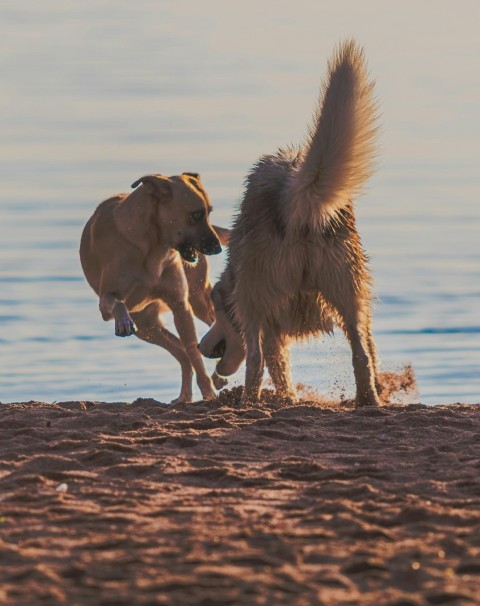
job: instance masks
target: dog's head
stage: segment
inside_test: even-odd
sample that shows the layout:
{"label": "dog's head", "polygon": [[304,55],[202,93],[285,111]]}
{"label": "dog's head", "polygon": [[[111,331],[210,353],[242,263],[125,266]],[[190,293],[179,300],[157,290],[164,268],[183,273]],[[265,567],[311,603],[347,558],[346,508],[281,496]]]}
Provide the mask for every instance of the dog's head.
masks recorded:
{"label": "dog's head", "polygon": [[222,249],[220,241],[209,220],[209,216],[212,209],[208,195],[202,185],[198,173],[182,173],[182,175],[169,177],[161,175],[149,175],[141,178],[132,184],[133,189],[142,183],[147,194],[155,200],[158,224],[162,234],[162,240],[172,248],[176,249],[185,261],[192,263],[197,261],[199,252],[208,255],[219,254]]}
{"label": "dog's head", "polygon": [[199,343],[200,352],[206,357],[216,359],[220,358],[216,366],[216,375],[222,377],[228,377],[236,372],[245,358],[246,353],[242,337],[234,321],[228,294],[225,288],[225,281],[221,279],[213,288],[211,296],[215,311],[215,322],[208,332]]}

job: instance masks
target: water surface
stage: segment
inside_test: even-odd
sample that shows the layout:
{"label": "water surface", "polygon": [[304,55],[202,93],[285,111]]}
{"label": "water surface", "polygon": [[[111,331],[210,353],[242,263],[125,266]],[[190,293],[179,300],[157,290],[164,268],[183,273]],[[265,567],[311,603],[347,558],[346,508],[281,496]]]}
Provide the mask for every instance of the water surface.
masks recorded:
{"label": "water surface", "polygon": [[[328,55],[339,40],[352,35],[365,45],[382,112],[381,150],[377,172],[357,206],[359,225],[375,277],[375,333],[384,368],[391,370],[411,362],[417,374],[420,400],[427,403],[480,401],[479,224],[480,58],[476,2],[435,3],[435,11],[411,1],[382,8],[378,2],[294,3],[250,0],[237,4],[214,1],[177,3],[166,1],[68,2],[26,0],[0,8],[1,131],[0,272],[0,401],[87,399],[129,401],[140,396],[169,401],[179,392],[180,372],[168,353],[134,339],[116,339],[112,323],[101,322],[95,297],[83,279],[77,253],[81,229],[99,201],[119,191],[127,191],[134,180],[149,172],[199,171],[214,203],[215,222],[228,226],[241,195],[244,176],[259,155],[302,140],[311,117]],[[326,394],[354,393],[350,354],[341,334],[294,347],[294,377]],[[213,259],[213,275],[220,273],[223,259]]]}

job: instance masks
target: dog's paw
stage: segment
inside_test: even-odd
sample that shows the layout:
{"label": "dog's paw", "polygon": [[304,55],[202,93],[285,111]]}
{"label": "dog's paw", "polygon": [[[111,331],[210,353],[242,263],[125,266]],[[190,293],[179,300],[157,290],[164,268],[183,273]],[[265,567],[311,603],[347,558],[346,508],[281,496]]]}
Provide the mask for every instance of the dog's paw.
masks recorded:
{"label": "dog's paw", "polygon": [[258,405],[261,401],[261,391],[260,386],[254,386],[250,388],[245,387],[243,390],[241,400],[241,404],[244,406],[254,406]]}
{"label": "dog's paw", "polygon": [[203,399],[205,401],[210,401],[216,398],[216,392],[212,389],[214,388],[211,388],[207,389],[203,389],[201,390]]}
{"label": "dog's paw", "polygon": [[202,394],[203,400],[206,401],[212,400],[216,398],[216,394],[213,383],[210,377],[207,374],[203,379],[198,378],[197,383],[200,390]]}
{"label": "dog's paw", "polygon": [[125,337],[130,336],[136,333],[138,328],[129,316],[122,321],[115,321],[115,335],[121,337]]}
{"label": "dog's paw", "polygon": [[181,394],[176,398],[169,403],[171,404],[187,404],[192,402],[192,395],[191,393],[189,394]]}
{"label": "dog's paw", "polygon": [[365,395],[359,396],[358,394],[355,400],[355,404],[356,408],[373,407],[381,407],[382,403],[379,397],[373,393],[369,395]]}

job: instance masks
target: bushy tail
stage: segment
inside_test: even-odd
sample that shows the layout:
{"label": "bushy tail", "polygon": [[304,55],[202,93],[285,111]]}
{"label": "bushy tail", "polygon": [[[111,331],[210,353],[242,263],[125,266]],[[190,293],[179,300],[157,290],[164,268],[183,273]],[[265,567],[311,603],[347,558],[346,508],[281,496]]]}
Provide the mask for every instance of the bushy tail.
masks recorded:
{"label": "bushy tail", "polygon": [[373,82],[369,79],[363,50],[351,39],[338,46],[328,65],[328,75],[323,85],[318,108],[301,163],[292,184],[292,222],[297,225],[322,223],[344,207],[361,188],[373,171],[373,162],[375,154],[375,144],[377,109],[373,93]]}

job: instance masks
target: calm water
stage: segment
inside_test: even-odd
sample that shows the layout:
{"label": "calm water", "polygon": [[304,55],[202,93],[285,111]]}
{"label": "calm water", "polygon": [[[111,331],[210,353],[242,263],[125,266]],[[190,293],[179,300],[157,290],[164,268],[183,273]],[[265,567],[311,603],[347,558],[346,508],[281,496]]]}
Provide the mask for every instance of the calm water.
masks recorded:
{"label": "calm water", "polygon": [[[328,55],[338,41],[351,34],[366,46],[370,67],[377,80],[383,126],[378,171],[357,206],[361,232],[371,259],[376,284],[375,331],[384,368],[392,370],[411,362],[418,376],[420,402],[480,402],[480,203],[480,110],[480,38],[477,31],[479,7],[475,1],[438,2],[432,15],[428,5],[410,1],[388,6],[374,1],[322,3],[247,0],[240,3],[151,1],[18,1],[0,9],[1,196],[0,201],[0,401],[87,399],[129,401],[140,396],[169,401],[178,394],[180,371],[167,353],[137,340],[115,338],[112,323],[101,322],[96,299],[82,277],[77,251],[81,229],[98,202],[115,192],[126,191],[136,178],[151,171],[172,174],[187,170],[200,172],[215,205],[215,222],[228,226],[242,191],[242,181],[250,165],[261,154],[304,138]],[[294,348],[294,377],[327,394],[354,391],[349,350],[340,334]],[[213,275],[221,270],[222,258],[214,260]]]}

